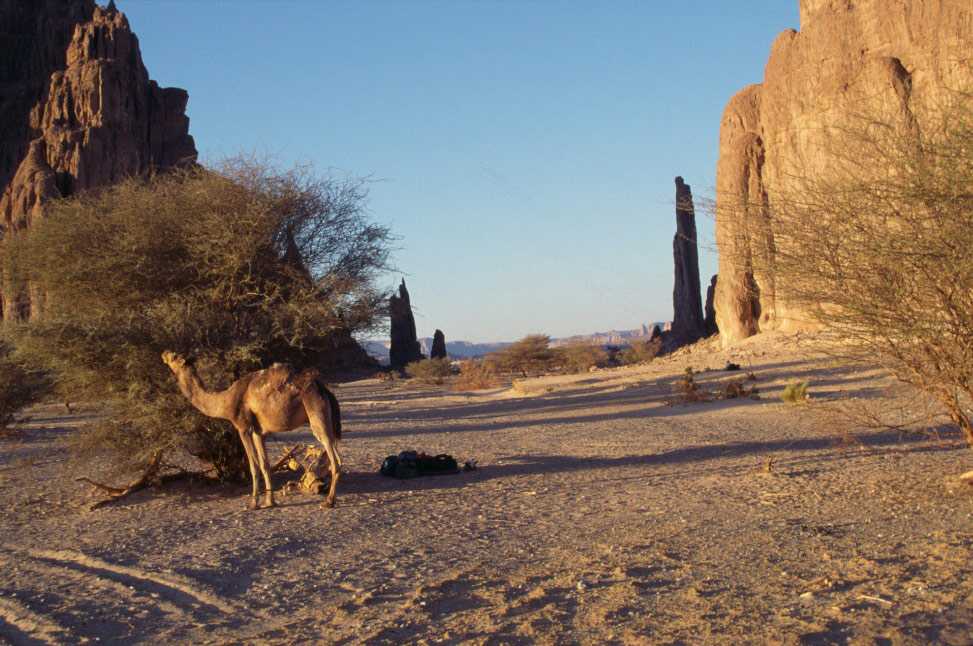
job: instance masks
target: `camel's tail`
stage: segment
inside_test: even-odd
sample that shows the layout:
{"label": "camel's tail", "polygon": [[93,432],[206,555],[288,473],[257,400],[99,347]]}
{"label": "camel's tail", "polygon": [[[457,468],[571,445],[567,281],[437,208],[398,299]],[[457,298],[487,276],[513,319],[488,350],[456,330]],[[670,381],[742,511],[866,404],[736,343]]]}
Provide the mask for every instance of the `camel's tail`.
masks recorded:
{"label": "camel's tail", "polygon": [[332,413],[332,419],[334,427],[335,438],[339,441],[342,437],[342,428],[340,408],[337,398],[324,384],[319,381],[316,384],[322,396],[328,399]]}

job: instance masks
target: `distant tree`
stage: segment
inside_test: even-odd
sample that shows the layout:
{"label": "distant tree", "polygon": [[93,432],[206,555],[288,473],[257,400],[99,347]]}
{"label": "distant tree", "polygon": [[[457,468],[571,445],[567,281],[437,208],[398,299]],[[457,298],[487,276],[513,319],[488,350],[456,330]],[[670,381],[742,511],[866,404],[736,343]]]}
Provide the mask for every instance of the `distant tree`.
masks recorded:
{"label": "distant tree", "polygon": [[[649,362],[656,358],[661,350],[662,346],[661,334],[657,336],[655,335],[648,341],[634,341],[629,345],[623,348],[618,354],[618,360],[621,365],[632,365]],[[657,326],[653,329],[658,330]]]}
{"label": "distant tree", "polygon": [[27,231],[4,240],[4,272],[46,296],[41,319],[11,330],[20,356],[50,371],[68,398],[104,404],[105,416],[88,427],[77,445],[84,460],[104,455],[117,473],[151,467],[172,450],[186,450],[211,463],[223,478],[241,477],[246,471],[242,447],[229,425],[200,416],[177,391],[175,380],[159,358],[165,348],[195,357],[201,376],[221,388],[243,373],[282,360],[301,368],[320,365],[334,348],[334,335],[374,327],[384,312],[384,297],[374,286],[376,275],[387,267],[390,231],[369,221],[364,212],[365,191],[361,182],[317,178],[305,169],[282,172],[260,163],[238,158],[212,171],[198,168],[145,178],[133,178],[113,187],[57,203]]}
{"label": "distant tree", "polygon": [[600,345],[588,343],[573,343],[555,349],[556,362],[560,364],[565,371],[574,373],[587,371],[594,367],[601,367],[607,364],[609,356],[608,352]]}
{"label": "distant tree", "polygon": [[542,334],[529,335],[498,352],[489,355],[489,361],[501,372],[518,373],[525,377],[546,372],[553,368],[556,357],[555,353],[550,347],[550,337]]}

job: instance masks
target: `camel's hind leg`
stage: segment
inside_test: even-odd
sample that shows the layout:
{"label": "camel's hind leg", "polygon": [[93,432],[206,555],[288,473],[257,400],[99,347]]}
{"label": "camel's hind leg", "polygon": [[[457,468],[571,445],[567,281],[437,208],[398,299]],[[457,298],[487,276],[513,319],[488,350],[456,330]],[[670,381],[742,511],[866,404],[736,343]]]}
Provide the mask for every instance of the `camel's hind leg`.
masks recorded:
{"label": "camel's hind leg", "polygon": [[308,391],[303,396],[303,401],[311,429],[317,440],[322,444],[329,459],[331,482],[325,502],[326,506],[331,507],[335,506],[336,489],[340,474],[340,458],[336,451],[337,440],[334,430],[334,424],[329,403],[316,392]]}
{"label": "camel's hind leg", "polygon": [[252,492],[249,506],[251,510],[258,507],[257,503],[259,491],[259,477],[255,460],[256,449],[251,438],[251,433],[249,428],[244,428],[236,427],[247,458],[252,480]]}
{"label": "camel's hind leg", "polygon": [[270,468],[266,454],[263,436],[259,433],[253,433],[253,441],[256,451],[256,455],[261,473],[262,473],[266,490],[264,505],[266,507],[272,507],[276,506],[273,494],[272,481],[270,473]]}

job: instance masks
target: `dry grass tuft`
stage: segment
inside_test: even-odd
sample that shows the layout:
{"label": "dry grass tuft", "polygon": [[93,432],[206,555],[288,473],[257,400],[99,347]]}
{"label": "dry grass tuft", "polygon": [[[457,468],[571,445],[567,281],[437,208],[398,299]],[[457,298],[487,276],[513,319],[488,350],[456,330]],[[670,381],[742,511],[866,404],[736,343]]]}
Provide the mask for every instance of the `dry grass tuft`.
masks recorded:
{"label": "dry grass tuft", "polygon": [[405,367],[405,371],[408,376],[423,383],[435,384],[439,385],[444,383],[445,379],[449,377],[453,374],[453,369],[449,360],[445,358],[438,358],[434,359],[425,359],[410,363]]}
{"label": "dry grass tuft", "polygon": [[695,381],[695,373],[691,367],[687,367],[683,376],[675,385],[675,391],[679,398],[678,403],[690,403],[710,401],[712,399],[711,395],[701,388]]}
{"label": "dry grass tuft", "polygon": [[796,404],[806,403],[808,400],[808,390],[809,384],[805,381],[800,382],[792,382],[786,386],[780,396],[785,403]]}

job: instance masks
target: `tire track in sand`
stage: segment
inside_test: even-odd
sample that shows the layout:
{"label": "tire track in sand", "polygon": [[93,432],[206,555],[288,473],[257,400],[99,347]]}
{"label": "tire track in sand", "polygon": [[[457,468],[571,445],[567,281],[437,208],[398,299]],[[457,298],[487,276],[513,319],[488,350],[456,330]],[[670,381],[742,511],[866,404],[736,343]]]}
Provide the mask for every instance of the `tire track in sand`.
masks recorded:
{"label": "tire track in sand", "polygon": [[[214,630],[229,629],[235,632],[254,622],[265,627],[279,623],[208,590],[192,579],[171,573],[162,574],[135,567],[113,563],[77,551],[10,548],[0,546],[0,562],[5,568],[14,561],[20,569],[39,574],[41,582],[68,578],[82,589],[110,590],[114,598],[124,605],[140,605],[168,616],[172,625],[193,626],[207,625],[210,637],[217,635]],[[17,602],[1,597],[0,602],[10,601],[6,606],[0,605],[0,643],[6,638],[16,644],[64,643],[64,636],[72,634],[55,622]],[[4,624],[10,624],[12,631],[3,631]]]}
{"label": "tire track in sand", "polygon": [[0,641],[6,641],[15,645],[50,644],[62,644],[70,637],[71,632],[44,616],[34,612],[22,604],[9,598],[0,597]]}
{"label": "tire track in sand", "polygon": [[40,550],[32,549],[25,552],[29,557],[87,571],[90,575],[114,578],[124,584],[139,583],[147,589],[183,606],[187,605],[212,609],[224,615],[235,616],[243,609],[215,594],[201,589],[192,580],[172,574],[163,575],[134,567],[115,564],[78,552],[67,550]]}
{"label": "tire track in sand", "polygon": [[75,594],[87,591],[110,592],[119,603],[132,604],[146,603],[165,614],[182,621],[191,621],[192,615],[187,610],[172,603],[160,594],[142,591],[114,579],[92,574],[72,566],[29,557],[25,553],[15,562],[0,552],[0,566],[9,571],[15,566],[21,569],[27,570],[39,577],[33,580],[42,582],[45,586],[47,581],[57,581],[59,587],[72,586]]}

